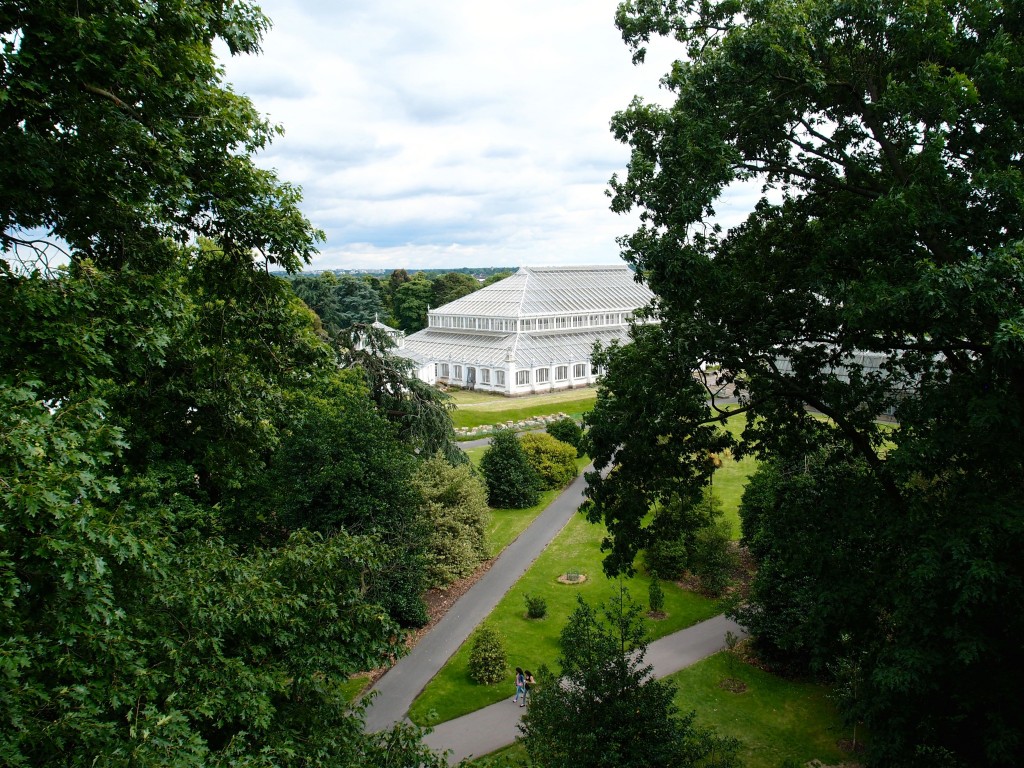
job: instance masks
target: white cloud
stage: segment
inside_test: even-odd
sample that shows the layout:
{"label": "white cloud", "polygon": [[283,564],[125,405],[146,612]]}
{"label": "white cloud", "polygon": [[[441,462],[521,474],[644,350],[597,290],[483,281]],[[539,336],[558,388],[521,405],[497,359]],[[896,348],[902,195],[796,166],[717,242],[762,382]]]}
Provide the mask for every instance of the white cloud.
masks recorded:
{"label": "white cloud", "polygon": [[314,267],[437,267],[616,262],[619,257],[615,238],[632,230],[635,221],[611,213],[604,192],[612,172],[625,170],[629,149],[615,141],[607,127],[614,112],[627,106],[633,94],[664,100],[656,85],[677,50],[668,44],[653,46],[648,65],[636,68],[612,21],[617,0],[519,0],[503,4],[450,0],[435,2],[337,3],[330,0],[261,0],[260,5],[275,24],[264,40],[264,55],[225,61],[229,81],[287,131],[259,160],[303,188],[305,212],[328,236]]}

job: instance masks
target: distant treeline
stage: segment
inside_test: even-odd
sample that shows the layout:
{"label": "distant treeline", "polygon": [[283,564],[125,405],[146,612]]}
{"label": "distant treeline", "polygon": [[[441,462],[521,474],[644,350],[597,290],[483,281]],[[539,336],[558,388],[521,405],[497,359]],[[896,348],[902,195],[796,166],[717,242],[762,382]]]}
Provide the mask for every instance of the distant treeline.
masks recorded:
{"label": "distant treeline", "polygon": [[[433,278],[448,273],[454,273],[470,275],[479,278],[485,278],[498,273],[514,273],[518,268],[509,266],[501,266],[497,267],[474,267],[431,269],[405,269],[410,274],[420,273]],[[300,273],[307,276],[328,273],[339,275],[351,275],[357,277],[367,275],[380,277],[390,275],[396,269],[354,269],[316,270],[307,270]],[[286,272],[273,273],[281,277],[287,277]]]}
{"label": "distant treeline", "polygon": [[477,269],[465,268],[450,270],[421,270],[411,274],[405,270],[325,270],[282,277],[288,280],[294,291],[320,318],[326,329],[336,331],[360,323],[380,321],[409,333],[426,327],[428,309],[442,306],[512,274],[513,269],[486,267]]}

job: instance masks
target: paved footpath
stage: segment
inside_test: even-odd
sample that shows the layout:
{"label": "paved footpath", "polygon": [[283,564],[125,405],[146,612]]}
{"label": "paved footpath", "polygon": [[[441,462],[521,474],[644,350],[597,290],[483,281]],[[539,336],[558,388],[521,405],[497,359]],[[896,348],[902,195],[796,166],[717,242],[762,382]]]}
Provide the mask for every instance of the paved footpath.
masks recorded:
{"label": "paved footpath", "polygon": [[[376,692],[366,713],[365,729],[370,732],[381,731],[403,720],[414,699],[532,564],[572,517],[584,499],[583,492],[586,484],[582,472],[502,553],[478,582],[452,605],[442,619],[403,657],[379,679],[372,688]],[[593,465],[588,465],[583,472],[593,471]]]}
{"label": "paved footpath", "polygon": [[[513,703],[510,696],[500,702],[436,726],[422,741],[436,751],[447,751],[448,763],[453,764],[464,758],[485,755],[513,743],[519,734],[518,725],[524,709]],[[739,625],[723,616],[718,616],[650,643],[646,659],[653,667],[655,677],[663,677],[687,667],[725,647],[725,634],[729,631],[741,636],[746,633]]]}
{"label": "paved footpath", "polygon": [[[414,699],[494,608],[574,515],[584,499],[585,482],[583,474],[594,469],[590,464],[502,553],[478,582],[452,605],[442,619],[403,657],[376,682],[372,689],[375,693],[366,712],[365,729],[369,732],[378,732],[404,720]],[[514,742],[521,709],[507,700],[437,726],[424,740],[431,748],[449,752],[450,764],[470,755],[481,756]],[[718,616],[649,644],[647,660],[658,677],[668,675],[724,648],[725,632],[744,634],[740,627],[723,616]]]}

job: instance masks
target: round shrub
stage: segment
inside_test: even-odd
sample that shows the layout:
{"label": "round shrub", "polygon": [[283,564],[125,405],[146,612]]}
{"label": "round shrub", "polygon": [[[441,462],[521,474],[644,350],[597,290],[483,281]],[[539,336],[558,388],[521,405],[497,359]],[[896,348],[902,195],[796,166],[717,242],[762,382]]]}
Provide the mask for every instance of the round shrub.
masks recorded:
{"label": "round shrub", "polygon": [[507,655],[502,641],[496,630],[488,625],[484,625],[476,633],[474,637],[469,660],[469,672],[473,680],[482,684],[493,684],[502,680],[506,676],[507,662]]}
{"label": "round shrub", "polygon": [[576,451],[574,447],[554,438],[550,434],[537,432],[523,435],[519,440],[530,464],[538,474],[544,489],[556,489],[564,487],[577,476]]}
{"label": "round shrub", "polygon": [[584,452],[584,431],[580,424],[571,418],[568,417],[549,423],[546,428],[546,432],[555,438],[576,448],[576,456],[581,457]]}
{"label": "round shrub", "polygon": [[531,619],[543,619],[547,614],[547,606],[546,601],[543,597],[524,594],[524,597],[527,609],[527,617]]}
{"label": "round shrub", "polygon": [[521,443],[512,429],[501,429],[496,431],[492,437],[489,447],[481,459],[480,468],[485,478],[490,506],[496,508],[527,508],[537,503],[542,486],[539,476],[528,459]]}

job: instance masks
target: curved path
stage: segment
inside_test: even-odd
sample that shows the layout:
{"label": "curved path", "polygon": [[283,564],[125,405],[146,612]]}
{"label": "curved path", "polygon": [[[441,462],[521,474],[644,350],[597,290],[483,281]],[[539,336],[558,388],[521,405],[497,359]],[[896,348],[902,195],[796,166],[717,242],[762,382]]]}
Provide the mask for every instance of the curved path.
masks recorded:
{"label": "curved path", "polygon": [[[511,702],[509,698],[469,714],[437,725],[423,738],[423,742],[434,750],[447,752],[448,763],[453,764],[464,758],[483,756],[513,743],[519,734],[518,725],[524,710]],[[725,648],[724,635],[730,631],[739,636],[745,635],[745,631],[733,621],[720,615],[650,643],[645,661],[653,666],[654,677],[665,677]]]}
{"label": "curved path", "polygon": [[[376,682],[371,691],[375,692],[366,711],[365,728],[370,732],[380,731],[404,720],[414,699],[494,608],[574,515],[584,499],[585,473],[593,470],[592,463],[505,549],[479,581],[453,604],[441,620],[403,657]],[[513,743],[517,735],[521,710],[508,699],[464,716],[438,725],[423,740],[432,749],[447,751],[450,764],[471,755],[481,756]],[[726,631],[744,635],[741,627],[723,616],[718,616],[653,642],[649,645],[647,659],[658,678],[673,673],[724,648]]]}
{"label": "curved path", "polygon": [[[376,682],[372,690],[376,692],[366,713],[366,730],[372,732],[383,730],[403,720],[414,699],[481,622],[488,616],[503,596],[519,579],[572,517],[584,499],[583,492],[586,484],[582,472],[501,554],[478,582],[455,602],[440,621],[403,657]],[[588,465],[583,472],[593,471],[593,465]]]}

